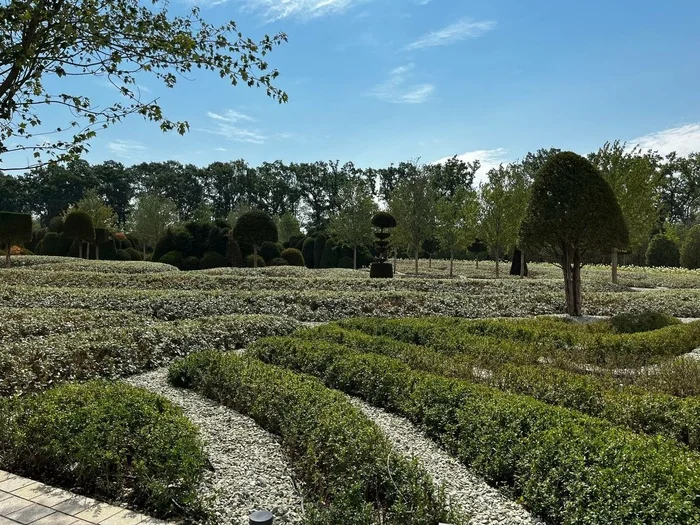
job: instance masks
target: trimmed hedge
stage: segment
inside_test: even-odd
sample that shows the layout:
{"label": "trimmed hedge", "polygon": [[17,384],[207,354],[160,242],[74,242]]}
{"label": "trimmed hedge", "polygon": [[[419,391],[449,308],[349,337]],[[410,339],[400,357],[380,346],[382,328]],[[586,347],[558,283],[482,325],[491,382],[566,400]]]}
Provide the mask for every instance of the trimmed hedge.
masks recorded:
{"label": "trimmed hedge", "polygon": [[506,484],[537,515],[550,523],[632,523],[679,524],[697,523],[700,519],[697,496],[700,492],[700,457],[669,440],[659,437],[642,436],[615,428],[608,423],[566,409],[550,406],[525,396],[503,393],[491,388],[412,370],[398,360],[371,354],[359,354],[341,345],[315,345],[308,349],[293,338],[271,338],[256,342],[250,350],[263,361],[320,377],[330,388],[335,388],[401,414],[422,427],[461,461],[496,485]]}
{"label": "trimmed hedge", "polygon": [[169,377],[174,386],[192,388],[212,399],[252,418],[262,427],[279,436],[296,474],[302,481],[312,507],[307,509],[306,522],[310,524],[358,524],[379,523],[400,525],[409,524],[437,525],[439,521],[455,523],[458,517],[449,515],[443,493],[435,490],[431,479],[421,467],[396,455],[382,432],[343,395],[326,388],[318,380],[266,365],[258,361],[229,354],[206,352],[193,355],[171,366]]}
{"label": "trimmed hedge", "polygon": [[211,251],[207,251],[202,258],[200,267],[203,269],[207,269],[225,267],[229,266],[228,262],[225,256],[217,252]]}
{"label": "trimmed hedge", "polygon": [[182,414],[181,410],[162,397],[144,390],[118,383],[93,382],[85,384],[60,386],[34,396],[0,400],[0,467],[25,476],[101,499],[123,501],[162,518],[201,517],[203,506],[197,491],[206,463],[206,458],[196,427]]}
{"label": "trimmed hedge", "polygon": [[287,248],[281,252],[280,257],[286,260],[289,265],[302,267],[305,266],[305,260],[302,252],[297,249],[293,248]]}
{"label": "trimmed hedge", "polygon": [[270,266],[287,266],[288,262],[284,259],[280,257],[279,257],[272,259],[269,263]]}
{"label": "trimmed hedge", "polygon": [[169,251],[159,259],[159,262],[163,264],[168,264],[180,268],[184,261],[184,256],[182,252],[178,251]]}
{"label": "trimmed hedge", "polygon": [[265,260],[259,255],[256,256],[252,254],[245,257],[246,265],[247,267],[251,268],[255,267],[260,268],[264,268],[266,265]]}
{"label": "trimmed hedge", "polygon": [[100,377],[115,378],[131,375],[165,365],[175,359],[200,350],[213,348],[224,351],[240,348],[260,337],[289,334],[299,326],[294,320],[277,316],[223,316],[137,326],[115,327],[35,338],[15,342],[7,341],[0,346],[0,396],[18,394],[45,389],[56,384],[71,381],[82,381]]}

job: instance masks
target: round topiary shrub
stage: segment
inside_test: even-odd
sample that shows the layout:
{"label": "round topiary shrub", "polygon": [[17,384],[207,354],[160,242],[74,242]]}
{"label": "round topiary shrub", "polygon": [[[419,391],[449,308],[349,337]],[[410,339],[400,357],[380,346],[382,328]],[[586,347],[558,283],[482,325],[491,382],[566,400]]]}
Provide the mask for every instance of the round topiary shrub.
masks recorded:
{"label": "round topiary shrub", "polygon": [[696,269],[700,268],[700,225],[696,225],[689,230],[683,244],[680,254],[680,263],[684,268],[691,269]]}
{"label": "round topiary shrub", "polygon": [[125,251],[130,255],[130,259],[136,261],[142,261],[143,259],[143,253],[138,250],[134,248],[127,248]]}
{"label": "round topiary shrub", "polygon": [[167,253],[171,251],[178,251],[184,254],[190,255],[192,251],[194,240],[191,233],[185,228],[178,227],[168,229],[165,235],[157,242],[153,253],[152,260],[159,263],[161,258]]}
{"label": "round topiary shrub", "polygon": [[130,253],[126,250],[124,250],[120,249],[116,251],[116,260],[123,261],[131,261],[132,259]]}
{"label": "round topiary shrub", "polygon": [[304,260],[304,262],[307,268],[314,268],[314,255],[315,239],[311,237],[307,237],[304,241],[302,245],[302,253]]}
{"label": "round topiary shrub", "polygon": [[261,245],[259,253],[268,264],[271,261],[276,258],[279,258],[282,250],[282,246],[280,244],[272,242],[265,242]]}
{"label": "round topiary shrub", "polygon": [[297,249],[293,248],[287,248],[281,252],[280,257],[286,261],[288,265],[293,266],[305,266],[305,260],[302,252]]}
{"label": "round topiary shrub", "polygon": [[681,324],[680,320],[660,312],[648,311],[647,312],[618,314],[614,316],[609,320],[614,332],[619,333],[635,333],[656,330],[674,324]]}
{"label": "round topiary shrub", "polygon": [[374,227],[380,229],[395,228],[397,224],[394,216],[389,213],[385,212],[377,212],[373,217],[371,222]]}
{"label": "round topiary shrub", "polygon": [[346,268],[353,269],[354,267],[353,259],[350,257],[344,256],[339,259],[337,266],[339,268]]}
{"label": "round topiary shrub", "polygon": [[82,259],[82,246],[83,242],[95,242],[95,231],[92,219],[87,213],[76,210],[71,212],[65,217],[63,229],[63,237],[67,239],[71,239],[78,242],[78,255]]}
{"label": "round topiary shrub", "polygon": [[177,251],[173,250],[165,254],[158,262],[171,265],[180,268],[182,265],[184,260],[184,256],[182,252]]}
{"label": "round topiary shrub", "polygon": [[6,406],[10,416],[0,435],[0,447],[3,451],[3,467],[31,478],[70,489],[79,486],[84,494],[107,500],[122,500],[159,517],[195,517],[201,512],[202,503],[197,491],[206,463],[206,456],[197,429],[182,413],[180,409],[161,396],[125,384],[96,381],[80,384],[71,384],[48,390],[36,395],[11,399]]}
{"label": "round topiary shrub", "polygon": [[41,243],[41,247],[40,254],[47,256],[64,256],[65,252],[61,253],[63,246],[63,242],[61,234],[55,232],[49,231],[44,237]]}
{"label": "round topiary shrub", "polygon": [[[277,227],[274,221],[267,213],[257,210],[253,210],[243,214],[239,217],[233,230],[233,238],[240,243],[247,243],[252,245],[253,249],[253,255],[257,255],[259,249],[264,242],[278,242],[278,234]],[[253,258],[254,263],[259,259]]]}
{"label": "round topiary shrub", "polygon": [[660,267],[678,267],[680,264],[680,252],[676,243],[671,239],[662,234],[656,234],[650,241],[646,254],[646,262],[647,266]]}
{"label": "round topiary shrub", "polygon": [[201,261],[201,268],[204,269],[225,267],[229,266],[226,257],[218,252],[208,251],[204,255]]}
{"label": "round topiary shrub", "polygon": [[246,266],[249,267],[265,267],[265,262],[264,260],[261,256],[252,254],[246,257]]}
{"label": "round topiary shrub", "polygon": [[201,265],[200,259],[195,256],[189,256],[183,260],[181,269],[186,271],[190,271],[199,270]]}
{"label": "round topiary shrub", "polygon": [[286,260],[280,257],[279,258],[275,258],[270,261],[269,264],[271,266],[287,266],[289,265]]}
{"label": "round topiary shrub", "polygon": [[227,253],[228,238],[227,231],[219,227],[214,226],[209,232],[206,247],[206,251],[211,251],[219,253],[223,255]]}

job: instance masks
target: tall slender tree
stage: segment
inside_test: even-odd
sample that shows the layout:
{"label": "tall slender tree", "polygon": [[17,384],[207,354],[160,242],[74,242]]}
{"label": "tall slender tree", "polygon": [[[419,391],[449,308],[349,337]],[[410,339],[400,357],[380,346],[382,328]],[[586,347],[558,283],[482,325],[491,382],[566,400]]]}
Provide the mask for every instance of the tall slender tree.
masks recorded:
{"label": "tall slender tree", "polygon": [[342,204],[340,209],[332,218],[329,225],[328,232],[335,241],[339,244],[353,249],[353,268],[357,270],[357,247],[373,242],[374,232],[371,222],[374,214],[378,211],[378,207],[372,198],[371,192],[366,184],[358,181],[348,183],[341,193]]}

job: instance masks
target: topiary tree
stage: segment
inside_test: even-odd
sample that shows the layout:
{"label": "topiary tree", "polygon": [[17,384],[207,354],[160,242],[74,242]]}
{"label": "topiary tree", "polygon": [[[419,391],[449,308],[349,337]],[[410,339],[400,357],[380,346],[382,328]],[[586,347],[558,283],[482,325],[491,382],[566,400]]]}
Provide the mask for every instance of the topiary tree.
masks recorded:
{"label": "topiary tree", "polygon": [[558,260],[564,275],[567,314],[574,316],[581,316],[581,302],[580,273],[585,253],[599,251],[609,251],[615,248],[624,248],[628,243],[629,235],[625,221],[612,189],[588,160],[572,152],[561,152],[552,156],[537,173],[533,182],[531,195],[520,230],[521,242],[530,250],[550,254]]}
{"label": "topiary tree", "polygon": [[237,219],[235,227],[233,229],[233,236],[237,241],[253,245],[254,267],[257,267],[258,257],[258,251],[264,242],[277,242],[278,238],[277,228],[273,219],[265,212],[256,210],[252,210],[243,214]]}
{"label": "topiary tree", "polygon": [[321,268],[321,260],[327,239],[324,233],[319,233],[314,241],[313,264],[313,268]]}
{"label": "topiary tree", "polygon": [[100,245],[105,243],[109,241],[111,237],[108,228],[95,228],[95,255],[97,260],[101,259],[100,258]]}
{"label": "topiary tree", "polygon": [[227,234],[227,240],[226,257],[228,265],[234,267],[244,267],[245,265],[244,257],[243,256],[240,245],[234,240],[233,235],[231,229]]}
{"label": "topiary tree", "polygon": [[189,256],[184,259],[182,263],[182,270],[189,271],[200,270],[200,259],[195,256]]}
{"label": "topiary tree", "polygon": [[120,249],[116,251],[116,260],[123,261],[132,261],[131,256],[129,252],[126,250]]}
{"label": "topiary tree", "polygon": [[355,264],[354,259],[348,256],[342,256],[338,261],[337,266],[338,268],[349,269],[355,269]]}
{"label": "topiary tree", "polygon": [[302,252],[297,249],[293,248],[287,248],[281,252],[280,257],[286,260],[288,265],[293,266],[298,266],[302,267],[305,266],[305,260]]}
{"label": "topiary tree", "polygon": [[678,267],[680,263],[680,252],[678,246],[675,241],[665,235],[660,233],[652,237],[646,252],[646,262],[647,266],[662,267]]}
{"label": "topiary tree", "polygon": [[306,267],[310,269],[314,267],[314,259],[315,239],[311,237],[307,237],[303,242],[301,251],[303,256]]}
{"label": "topiary tree", "polygon": [[339,258],[338,250],[339,246],[331,239],[328,239],[325,244],[321,257],[319,267],[322,268],[336,268]]}
{"label": "topiary tree", "polygon": [[429,268],[433,267],[432,266],[432,258],[434,253],[438,251],[440,247],[440,243],[438,239],[432,237],[422,242],[422,250],[428,255],[429,259]]}
{"label": "topiary tree", "polygon": [[246,257],[246,266],[256,268],[261,267],[265,267],[266,265],[264,260],[261,256],[252,254]]}
{"label": "topiary tree", "polygon": [[136,261],[143,261],[143,257],[142,252],[132,247],[133,248],[128,248],[125,250],[130,256],[131,260]]}
{"label": "topiary tree", "polygon": [[30,214],[7,212],[0,212],[0,245],[5,245],[6,266],[8,269],[11,265],[11,248],[13,243],[20,243],[27,242],[32,240],[32,218]]}
{"label": "topiary tree", "polygon": [[201,260],[201,265],[199,266],[203,269],[215,268],[219,268],[228,266],[228,262],[225,256],[217,252],[211,251],[207,251],[204,255]]}
{"label": "topiary tree", "polygon": [[83,258],[82,246],[83,242],[95,242],[95,229],[91,217],[86,213],[82,211],[72,211],[66,215],[64,222],[64,229],[63,234],[64,238],[77,240],[79,244],[79,257]]}
{"label": "topiary tree", "polygon": [[393,269],[391,264],[387,264],[389,241],[390,233],[386,230],[396,227],[397,223],[393,215],[386,212],[378,212],[373,217],[371,223],[377,230],[375,234],[376,239],[375,244],[377,248],[377,255],[379,262],[373,263],[370,267],[370,278],[393,278]]}
{"label": "topiary tree", "polygon": [[56,216],[49,221],[49,225],[48,230],[55,233],[62,233],[64,224],[64,220],[62,216]]}
{"label": "topiary tree", "polygon": [[700,268],[700,225],[695,225],[686,234],[680,253],[680,262],[682,266],[688,269],[696,269]]}
{"label": "topiary tree", "polygon": [[271,266],[287,266],[289,265],[287,261],[281,257],[278,257],[273,259],[269,262],[270,267]]}
{"label": "topiary tree", "polygon": [[270,241],[262,243],[260,250],[260,254],[268,265],[272,259],[279,258],[282,250],[282,246],[279,243],[269,242]]}
{"label": "topiary tree", "polygon": [[[158,262],[171,265],[181,269],[185,258],[182,252],[174,250],[163,255]],[[119,255],[120,250],[116,253]]]}

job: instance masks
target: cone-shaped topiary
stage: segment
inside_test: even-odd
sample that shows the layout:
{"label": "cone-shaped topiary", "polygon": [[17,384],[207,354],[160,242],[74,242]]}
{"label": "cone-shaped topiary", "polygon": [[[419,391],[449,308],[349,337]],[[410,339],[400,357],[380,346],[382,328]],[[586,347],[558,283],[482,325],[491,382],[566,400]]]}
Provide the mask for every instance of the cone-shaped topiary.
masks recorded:
{"label": "cone-shaped topiary", "polygon": [[6,267],[10,268],[11,262],[11,248],[13,243],[20,243],[27,242],[32,240],[32,218],[30,214],[15,213],[9,212],[0,212],[0,245],[5,245],[6,261]]}
{"label": "cone-shaped topiary", "polygon": [[677,244],[673,240],[662,234],[657,234],[651,239],[646,252],[646,262],[647,266],[658,267],[678,267],[680,264],[680,252]]}
{"label": "cone-shaped topiary", "polygon": [[77,240],[79,244],[79,257],[82,258],[82,246],[83,242],[95,242],[95,230],[92,219],[87,213],[75,210],[69,213],[64,220],[63,234],[64,238]]}
{"label": "cone-shaped topiary", "polygon": [[304,241],[301,249],[304,260],[306,267],[310,269],[314,267],[314,253],[315,239],[311,237],[307,237]]}
{"label": "cone-shaped topiary", "polygon": [[297,249],[291,248],[287,248],[281,252],[280,257],[286,260],[288,265],[301,267],[305,266],[305,260],[303,254]]}
{"label": "cone-shaped topiary", "polygon": [[278,232],[274,221],[267,213],[256,210],[252,210],[243,214],[239,217],[233,230],[233,236],[235,240],[244,243],[250,243],[253,247],[254,263],[254,267],[257,267],[258,257],[258,250],[264,242],[277,242],[278,238]]}

